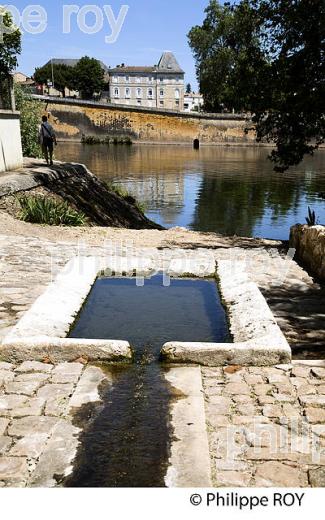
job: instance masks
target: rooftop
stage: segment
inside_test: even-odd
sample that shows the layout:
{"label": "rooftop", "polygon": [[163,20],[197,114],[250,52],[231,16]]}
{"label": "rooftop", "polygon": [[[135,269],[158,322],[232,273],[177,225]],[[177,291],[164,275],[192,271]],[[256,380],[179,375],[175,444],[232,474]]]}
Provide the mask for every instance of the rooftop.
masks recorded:
{"label": "rooftop", "polygon": [[184,72],[181,68],[174,55],[171,51],[164,51],[159,61],[158,65],[150,66],[130,66],[122,64],[114,68],[110,69],[110,73],[119,73],[123,72],[132,74],[133,73],[155,73],[159,72],[168,73],[175,73],[184,74]]}
{"label": "rooftop", "polygon": [[[76,66],[80,60],[81,59],[61,58],[54,58],[50,60],[43,66],[47,66],[51,64],[56,65],[64,65],[72,67]],[[109,71],[108,67],[101,61],[97,60],[101,64],[102,68],[105,72]]]}

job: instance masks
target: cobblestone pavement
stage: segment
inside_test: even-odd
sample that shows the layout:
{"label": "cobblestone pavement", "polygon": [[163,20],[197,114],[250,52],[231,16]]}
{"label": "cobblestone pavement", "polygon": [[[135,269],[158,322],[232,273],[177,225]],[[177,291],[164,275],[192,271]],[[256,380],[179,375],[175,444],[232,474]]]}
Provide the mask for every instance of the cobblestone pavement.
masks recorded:
{"label": "cobblestone pavement", "polygon": [[[325,442],[325,366],[319,361],[317,366],[299,366],[264,369],[254,367],[242,369],[202,369],[206,401],[206,409],[214,485],[219,486],[325,486],[324,467],[324,454],[317,458]],[[68,365],[26,364],[16,367],[1,363],[0,368],[0,486],[53,486],[69,471],[78,445],[78,429],[72,423],[71,407],[98,399],[97,387],[104,377],[100,369],[76,363]],[[325,346],[325,290],[312,280],[305,271],[292,260],[287,261],[279,248],[238,246],[235,239],[232,249],[228,239],[223,242],[219,237],[215,246],[209,240],[208,249],[217,259],[229,259],[245,262],[249,276],[262,290],[280,326],[292,347],[314,351],[312,357],[317,359],[317,350]],[[0,243],[0,342],[63,266],[81,248],[75,243],[60,243],[38,238],[1,235]],[[182,240],[163,244],[168,250],[154,250],[159,255],[172,255],[177,247],[186,247],[186,232],[181,232]],[[108,253],[99,245],[82,245],[82,254],[96,256]],[[231,458],[227,457],[225,439],[228,434],[235,438]],[[196,247],[206,247],[201,243],[190,242],[187,255]],[[119,240],[129,240],[128,231],[119,234]],[[315,445],[320,447],[311,459],[310,448]],[[288,432],[295,441],[288,451]],[[133,254],[142,254],[140,242]],[[161,243],[145,244],[154,248],[161,247]],[[263,445],[256,451],[261,438]],[[261,433],[261,426],[268,430]]]}
{"label": "cobblestone pavement", "polygon": [[70,474],[79,442],[78,437],[80,429],[72,424],[74,411],[87,403],[100,401],[98,389],[106,378],[101,369],[93,366],[85,366],[81,363],[63,363],[55,366],[37,362],[25,362],[17,366],[0,362],[0,487],[53,487],[60,483],[60,479]]}
{"label": "cobblestone pavement", "polygon": [[325,362],[296,362],[292,365],[267,368],[250,367],[203,368],[202,372],[205,395],[206,413],[211,460],[213,485],[217,487],[325,487]]}

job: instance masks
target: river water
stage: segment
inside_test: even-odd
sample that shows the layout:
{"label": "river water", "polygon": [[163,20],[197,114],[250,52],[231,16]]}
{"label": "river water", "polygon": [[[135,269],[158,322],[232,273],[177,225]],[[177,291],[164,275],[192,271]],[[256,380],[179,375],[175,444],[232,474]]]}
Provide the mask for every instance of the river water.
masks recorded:
{"label": "river water", "polygon": [[179,226],[199,231],[209,231],[223,234],[288,240],[291,225],[305,222],[309,206],[315,211],[320,223],[325,223],[325,200],[318,195],[325,191],[325,150],[321,150],[313,157],[307,158],[303,163],[283,174],[275,173],[272,164],[267,157],[270,149],[254,147],[201,147],[200,151],[194,150],[189,146],[141,145],[126,146],[84,145],[76,143],[60,143],[56,151],[56,158],[63,161],[81,162],[102,179],[122,185],[141,202],[145,204],[147,216],[167,228]]}

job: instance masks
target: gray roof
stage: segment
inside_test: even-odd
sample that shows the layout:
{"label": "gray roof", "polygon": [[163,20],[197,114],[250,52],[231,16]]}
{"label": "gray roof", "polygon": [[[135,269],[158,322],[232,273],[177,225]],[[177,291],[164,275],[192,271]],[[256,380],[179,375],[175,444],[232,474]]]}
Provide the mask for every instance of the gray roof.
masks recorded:
{"label": "gray roof", "polygon": [[165,51],[162,55],[159,61],[158,65],[152,66],[133,66],[121,65],[117,67],[108,70],[111,73],[157,73],[161,72],[166,73],[175,73],[182,74],[186,73],[182,70],[173,53],[169,51]]}
{"label": "gray roof", "polygon": [[[60,58],[52,58],[54,59],[48,61],[44,66],[51,65],[49,64],[53,63],[53,65],[64,65],[72,67],[76,66],[80,60],[80,59]],[[108,67],[101,61],[97,60],[101,64],[102,68],[105,72],[109,71]]]}
{"label": "gray roof", "polygon": [[159,71],[170,72],[180,73],[184,73],[176,59],[173,53],[169,51],[165,51],[162,55],[158,64],[158,67]]}

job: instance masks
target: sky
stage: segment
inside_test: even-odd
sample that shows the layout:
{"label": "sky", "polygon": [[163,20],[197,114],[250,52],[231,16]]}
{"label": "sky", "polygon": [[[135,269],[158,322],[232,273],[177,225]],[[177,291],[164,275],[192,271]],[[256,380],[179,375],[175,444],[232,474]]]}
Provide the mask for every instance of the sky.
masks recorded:
{"label": "sky", "polygon": [[[46,11],[47,15],[43,25],[36,21],[30,25],[39,29],[40,34],[30,34],[27,7],[36,4],[37,0],[32,3],[24,0],[17,0],[11,4],[18,10],[16,16],[21,15],[23,21],[21,26],[23,31],[22,49],[18,69],[26,74],[31,75],[36,67],[45,64],[51,57],[60,58],[79,58],[86,55],[102,60],[108,67],[123,63],[130,65],[153,65],[157,63],[163,50],[173,51],[181,66],[186,72],[185,81],[191,83],[193,89],[197,89],[194,59],[187,40],[187,34],[193,25],[201,24],[204,18],[204,10],[209,0],[173,0],[104,0],[96,3],[96,11],[93,11],[94,1],[77,0],[53,1],[38,0],[38,4]],[[109,5],[116,21],[121,13],[121,29],[118,35],[119,24],[115,23],[117,40],[113,43],[104,40],[112,34],[112,25],[107,16],[110,12]],[[70,30],[68,24],[69,17],[63,15],[64,5],[66,10],[79,11],[70,15]],[[93,34],[83,32],[84,23],[92,30]],[[121,11],[122,5],[127,5],[129,10]],[[64,19],[66,25],[65,30],[70,32],[63,33]]]}

